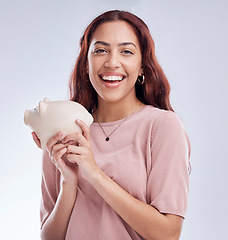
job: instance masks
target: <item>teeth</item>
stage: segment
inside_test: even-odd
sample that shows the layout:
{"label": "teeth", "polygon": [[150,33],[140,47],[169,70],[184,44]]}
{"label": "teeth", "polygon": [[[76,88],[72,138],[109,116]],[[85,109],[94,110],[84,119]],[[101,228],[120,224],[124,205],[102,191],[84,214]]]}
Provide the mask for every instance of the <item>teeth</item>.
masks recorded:
{"label": "teeth", "polygon": [[123,79],[123,76],[103,76],[102,78],[103,80],[114,81],[119,81]]}

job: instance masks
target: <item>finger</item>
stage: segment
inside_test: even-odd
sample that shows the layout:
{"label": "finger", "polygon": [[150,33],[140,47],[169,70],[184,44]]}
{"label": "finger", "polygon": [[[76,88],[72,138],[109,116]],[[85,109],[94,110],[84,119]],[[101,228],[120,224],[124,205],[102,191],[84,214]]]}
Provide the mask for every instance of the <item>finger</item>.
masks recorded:
{"label": "finger", "polygon": [[68,142],[65,144],[64,144],[60,142],[58,142],[54,145],[53,146],[51,152],[50,154],[49,152],[49,156],[52,158],[55,154],[56,155],[57,152],[64,148],[67,148],[68,145],[73,143],[70,141]]}
{"label": "finger", "polygon": [[58,133],[49,139],[47,143],[47,147],[50,154],[52,152],[52,148],[54,144],[55,144],[59,141],[60,141],[63,135],[62,132],[58,132]]}
{"label": "finger", "polygon": [[82,121],[78,119],[77,118],[76,122],[80,127],[82,131],[83,136],[89,141],[90,139],[90,131],[87,125]]}
{"label": "finger", "polygon": [[40,140],[36,134],[37,133],[33,132],[31,133],[34,141],[39,148],[41,148],[41,144]]}
{"label": "finger", "polygon": [[83,147],[79,147],[74,145],[68,145],[67,148],[67,155],[72,154],[81,155],[85,153],[85,149]]}
{"label": "finger", "polygon": [[67,160],[72,163],[77,163],[78,164],[81,158],[81,156],[79,155],[71,154],[67,154]]}
{"label": "finger", "polygon": [[72,141],[74,145],[77,145],[78,143],[79,135],[80,137],[81,133],[74,133],[69,135],[68,135],[64,138],[62,142],[65,144],[67,143],[72,144]]}
{"label": "finger", "polygon": [[60,142],[64,144],[71,145],[75,143],[75,141],[73,139],[73,137],[69,137],[67,141],[65,139],[67,138],[65,138]]}
{"label": "finger", "polygon": [[67,148],[65,148],[67,147],[63,148],[56,153],[53,157],[53,161],[57,164],[58,167],[61,167],[62,163],[62,159],[61,159],[63,155],[67,152]]}
{"label": "finger", "polygon": [[[69,140],[69,143],[71,141],[75,142],[74,143],[73,145],[76,146],[81,146],[88,147],[89,142],[87,140],[81,133],[75,133],[74,135],[68,136],[66,138],[67,141],[66,142]],[[71,139],[73,138],[75,140],[70,140]]]}
{"label": "finger", "polygon": [[56,143],[58,144],[53,145],[51,155],[53,155],[53,156],[59,151],[67,146],[67,145],[60,143]]}

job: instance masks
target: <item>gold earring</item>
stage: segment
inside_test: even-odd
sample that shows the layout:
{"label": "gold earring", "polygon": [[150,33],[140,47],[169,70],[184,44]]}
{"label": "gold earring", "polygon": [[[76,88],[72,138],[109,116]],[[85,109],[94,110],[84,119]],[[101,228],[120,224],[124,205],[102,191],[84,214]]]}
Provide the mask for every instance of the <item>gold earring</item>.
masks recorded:
{"label": "gold earring", "polygon": [[143,85],[145,81],[145,76],[143,75],[139,76],[138,77],[137,82],[139,85]]}

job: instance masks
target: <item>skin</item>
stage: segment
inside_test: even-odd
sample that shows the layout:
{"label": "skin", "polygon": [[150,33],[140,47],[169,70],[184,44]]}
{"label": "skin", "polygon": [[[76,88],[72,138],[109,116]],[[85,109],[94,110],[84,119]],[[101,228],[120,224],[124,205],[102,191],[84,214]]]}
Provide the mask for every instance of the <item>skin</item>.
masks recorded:
{"label": "skin", "polygon": [[[52,137],[48,142],[47,145],[50,158],[61,173],[63,177],[62,187],[54,209],[42,228],[41,235],[42,239],[64,239],[69,221],[75,201],[77,192],[78,172],[79,170],[83,178],[87,180],[110,206],[137,232],[146,239],[155,240],[174,240],[179,239],[181,231],[183,219],[178,216],[170,214],[162,214],[153,207],[145,203],[138,200],[130,195],[100,170],[95,161],[90,141],[90,131],[86,124],[77,119],[76,123],[82,128],[82,133],[77,133],[67,136],[60,142],[61,136],[61,132]],[[123,21],[115,21],[101,24],[94,32],[88,54],[88,62],[87,67],[91,82],[98,95],[98,107],[94,117],[96,122],[106,122],[119,120],[127,116],[137,109],[144,106],[137,99],[134,86],[138,76],[143,73],[141,62],[142,58],[138,40],[131,26],[127,23]],[[101,76],[113,75],[124,76],[124,79],[118,87],[113,87],[103,82]],[[35,133],[33,133],[33,139],[40,148],[40,143]]]}
{"label": "skin", "polygon": [[[100,118],[96,121],[105,122],[118,120],[129,115],[136,109],[140,102],[136,97],[135,88],[135,83],[139,75],[143,74],[142,63],[142,59],[139,42],[130,25],[123,21],[116,21],[102,24],[98,27],[93,36],[88,53],[88,69],[91,83],[98,94],[98,106],[97,115]],[[114,74],[122,75],[124,79],[119,87],[115,88],[110,88],[106,87],[100,76],[107,75],[116,75]]]}

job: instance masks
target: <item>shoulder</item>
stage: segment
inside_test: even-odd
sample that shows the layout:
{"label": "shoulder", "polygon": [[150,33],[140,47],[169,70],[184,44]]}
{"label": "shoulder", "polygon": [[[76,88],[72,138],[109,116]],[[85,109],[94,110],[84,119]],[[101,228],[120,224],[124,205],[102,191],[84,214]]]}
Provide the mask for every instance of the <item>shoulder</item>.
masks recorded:
{"label": "shoulder", "polygon": [[187,135],[181,119],[180,118],[178,114],[172,111],[164,110],[148,105],[147,105],[142,109],[140,110],[132,120],[133,124],[137,127],[136,131],[141,132],[145,135],[152,140],[153,138],[157,136],[160,138],[166,138],[164,137],[170,138],[171,136],[176,137],[181,136],[185,139]]}
{"label": "shoulder", "polygon": [[190,157],[191,145],[189,137],[181,119],[177,113],[170,111],[162,111],[156,118],[153,123],[151,134],[151,143],[153,148],[157,147],[160,148],[164,148],[165,145],[166,150],[170,149],[170,153],[174,151],[174,149],[179,148],[182,152],[182,150],[185,151]]}
{"label": "shoulder", "polygon": [[153,130],[154,130],[158,127],[165,126],[169,127],[168,126],[172,127],[177,126],[183,127],[182,122],[178,114],[172,111],[160,109],[149,105],[146,105],[140,112],[138,117],[141,119],[143,119],[144,124],[149,124],[153,126]]}
{"label": "shoulder", "polygon": [[153,129],[153,133],[160,129],[163,129],[163,131],[171,131],[175,132],[179,129],[180,130],[184,130],[184,127],[182,121],[177,113],[176,113],[172,111],[163,111],[159,114],[157,115],[155,121],[154,119]]}
{"label": "shoulder", "polygon": [[171,140],[172,139],[176,141],[178,139],[184,139],[188,141],[189,142],[188,136],[182,121],[178,114],[172,111],[159,109],[152,106],[146,105],[148,106],[145,106],[140,115],[141,121],[143,126],[141,127],[146,128],[150,135],[152,140],[155,138],[162,140],[167,139]]}

